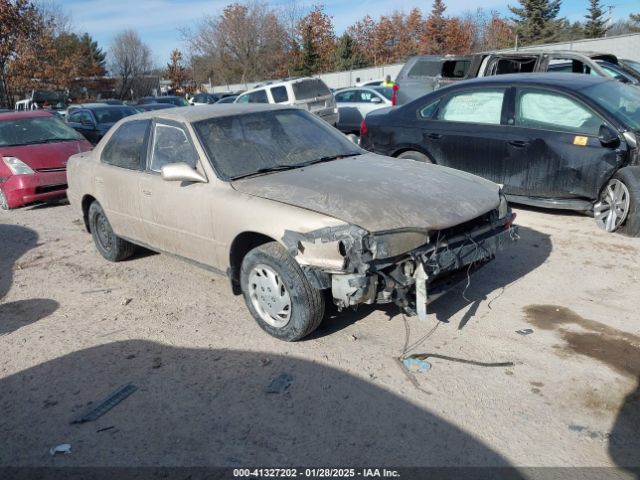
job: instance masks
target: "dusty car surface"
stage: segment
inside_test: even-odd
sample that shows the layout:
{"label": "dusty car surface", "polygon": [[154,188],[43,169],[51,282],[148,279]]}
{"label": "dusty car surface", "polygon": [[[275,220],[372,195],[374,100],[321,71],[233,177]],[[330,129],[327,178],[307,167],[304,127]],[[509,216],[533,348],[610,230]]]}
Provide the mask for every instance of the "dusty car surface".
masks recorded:
{"label": "dusty car surface", "polygon": [[497,184],[463,172],[408,160],[393,159],[365,152],[332,127],[307,111],[289,107],[233,104],[148,112],[121,120],[91,152],[74,156],[69,163],[69,198],[92,234],[99,252],[108,260],[117,261],[131,256],[135,244],[179,256],[228,276],[235,294],[243,294],[250,313],[265,331],[282,340],[302,339],[318,327],[324,315],[325,290],[340,309],[364,303],[395,303],[408,313],[425,317],[427,302],[447,291],[459,280],[495,257],[496,252],[516,238],[513,216]]}

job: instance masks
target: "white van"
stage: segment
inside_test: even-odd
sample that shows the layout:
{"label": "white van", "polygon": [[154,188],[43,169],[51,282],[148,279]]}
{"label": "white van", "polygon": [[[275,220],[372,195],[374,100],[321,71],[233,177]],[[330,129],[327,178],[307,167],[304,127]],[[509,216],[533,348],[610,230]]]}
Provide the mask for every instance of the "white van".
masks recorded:
{"label": "white van", "polygon": [[301,79],[290,80],[264,85],[246,92],[238,96],[234,103],[260,103],[285,104],[302,107],[315,114],[335,127],[339,119],[338,109],[333,95],[327,86],[322,80],[315,78],[299,78]]}

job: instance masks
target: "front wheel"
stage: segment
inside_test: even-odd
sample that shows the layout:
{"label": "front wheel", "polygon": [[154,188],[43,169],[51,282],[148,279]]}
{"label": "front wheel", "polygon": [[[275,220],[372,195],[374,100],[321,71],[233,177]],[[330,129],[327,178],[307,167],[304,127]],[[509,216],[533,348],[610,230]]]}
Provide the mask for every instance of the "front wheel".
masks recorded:
{"label": "front wheel", "polygon": [[93,238],[97,249],[102,256],[106,259],[113,262],[124,260],[132,255],[135,250],[135,245],[117,236],[114,232],[102,208],[99,203],[94,201],[89,208],[88,217],[90,229]]}
{"label": "front wheel", "polygon": [[284,248],[276,242],[271,242],[255,248],[246,255],[241,265],[241,286],[247,307],[259,326],[269,334],[281,340],[290,341],[300,340],[314,331],[320,324],[324,315],[324,299],[320,291],[312,287],[298,264]]}
{"label": "front wheel", "polygon": [[618,231],[633,236],[640,236],[640,168],[634,167],[628,167],[620,170],[613,176],[602,190],[599,201],[594,206],[594,216],[597,226],[608,232]]}

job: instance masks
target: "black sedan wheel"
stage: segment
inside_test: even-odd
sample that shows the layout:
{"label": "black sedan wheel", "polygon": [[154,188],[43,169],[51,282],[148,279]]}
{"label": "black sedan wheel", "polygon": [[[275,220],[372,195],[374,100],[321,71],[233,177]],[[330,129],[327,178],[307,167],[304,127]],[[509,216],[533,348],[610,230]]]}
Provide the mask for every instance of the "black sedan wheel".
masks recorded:
{"label": "black sedan wheel", "polygon": [[114,232],[102,208],[98,202],[93,202],[90,207],[88,214],[90,230],[97,249],[104,258],[110,261],[115,262],[123,260],[131,256],[135,250],[135,245],[117,236]]}
{"label": "black sedan wheel", "polygon": [[598,226],[608,232],[619,231],[633,236],[640,235],[640,170],[636,167],[628,167],[620,170],[613,176],[602,190],[599,201],[594,206],[594,217]]}
{"label": "black sedan wheel", "polygon": [[406,151],[399,154],[396,158],[409,159],[426,163],[433,163],[433,161],[426,155],[420,152],[414,151]]}

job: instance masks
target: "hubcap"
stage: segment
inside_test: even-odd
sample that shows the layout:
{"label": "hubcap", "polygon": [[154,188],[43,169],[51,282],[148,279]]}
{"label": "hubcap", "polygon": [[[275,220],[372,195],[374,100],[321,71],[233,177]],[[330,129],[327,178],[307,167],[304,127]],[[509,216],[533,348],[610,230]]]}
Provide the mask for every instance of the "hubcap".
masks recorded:
{"label": "hubcap", "polygon": [[106,217],[102,214],[97,214],[96,219],[96,231],[98,239],[101,245],[105,250],[110,251],[112,247],[112,241],[111,228],[109,223]]}
{"label": "hubcap", "polygon": [[630,203],[629,192],[625,184],[616,179],[611,179],[601,194],[600,201],[594,205],[594,217],[598,226],[602,229],[608,232],[614,232],[626,219],[629,209]]}
{"label": "hubcap", "polygon": [[4,210],[8,210],[8,203],[6,198],[2,189],[0,187],[0,209]]}
{"label": "hubcap", "polygon": [[249,275],[249,295],[253,306],[263,320],[268,324],[276,328],[282,328],[289,323],[291,315],[291,301],[289,293],[282,280],[281,276],[270,267],[263,264],[259,264],[252,269]]}

